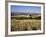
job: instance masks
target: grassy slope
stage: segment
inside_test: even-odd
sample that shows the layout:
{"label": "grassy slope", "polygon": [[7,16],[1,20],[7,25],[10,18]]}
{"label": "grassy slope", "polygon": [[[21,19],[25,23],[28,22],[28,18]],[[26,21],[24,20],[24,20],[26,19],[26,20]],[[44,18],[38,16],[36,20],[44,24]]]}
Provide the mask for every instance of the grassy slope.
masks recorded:
{"label": "grassy slope", "polygon": [[11,19],[11,27],[12,31],[22,31],[33,30],[37,30],[41,29],[41,20],[31,19],[23,19],[23,20]]}

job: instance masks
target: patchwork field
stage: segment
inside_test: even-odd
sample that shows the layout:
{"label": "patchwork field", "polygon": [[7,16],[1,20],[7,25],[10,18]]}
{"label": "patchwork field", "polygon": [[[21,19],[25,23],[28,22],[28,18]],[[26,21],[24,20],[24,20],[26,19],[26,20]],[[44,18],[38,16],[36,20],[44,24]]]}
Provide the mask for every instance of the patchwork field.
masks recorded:
{"label": "patchwork field", "polygon": [[12,16],[11,23],[11,31],[24,31],[35,30],[40,30],[41,28],[41,20],[39,19],[15,19],[15,17],[13,18]]}

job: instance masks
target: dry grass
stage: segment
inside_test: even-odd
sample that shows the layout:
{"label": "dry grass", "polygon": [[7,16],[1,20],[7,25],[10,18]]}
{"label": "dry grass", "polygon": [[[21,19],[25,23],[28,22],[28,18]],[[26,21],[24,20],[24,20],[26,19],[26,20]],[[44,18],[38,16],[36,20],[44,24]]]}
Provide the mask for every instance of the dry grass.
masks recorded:
{"label": "dry grass", "polygon": [[20,19],[22,20],[18,19],[19,20],[15,19],[11,19],[11,31],[23,31],[34,30],[40,30],[41,28],[41,20],[31,19],[22,19],[24,20]]}

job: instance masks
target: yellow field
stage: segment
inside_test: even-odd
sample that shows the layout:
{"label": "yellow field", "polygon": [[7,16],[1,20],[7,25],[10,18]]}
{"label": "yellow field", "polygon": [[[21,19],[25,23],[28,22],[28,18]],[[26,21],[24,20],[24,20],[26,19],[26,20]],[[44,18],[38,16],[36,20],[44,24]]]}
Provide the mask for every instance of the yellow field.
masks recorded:
{"label": "yellow field", "polygon": [[23,31],[34,30],[40,30],[41,28],[41,20],[31,19],[20,19],[22,20],[18,19],[11,19],[11,31]]}

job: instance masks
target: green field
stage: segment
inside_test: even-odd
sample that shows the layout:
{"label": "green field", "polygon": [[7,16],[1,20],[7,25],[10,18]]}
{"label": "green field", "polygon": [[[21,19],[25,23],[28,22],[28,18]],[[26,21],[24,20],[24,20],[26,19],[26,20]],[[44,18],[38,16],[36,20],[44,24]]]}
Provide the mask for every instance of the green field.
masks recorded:
{"label": "green field", "polygon": [[26,19],[22,18],[24,19],[20,18],[18,19],[15,17],[10,17],[12,18],[11,21],[11,31],[24,31],[35,30],[40,30],[41,28],[41,19],[37,18],[39,19],[33,19],[29,18],[31,19],[27,18],[28,19],[24,18]]}

